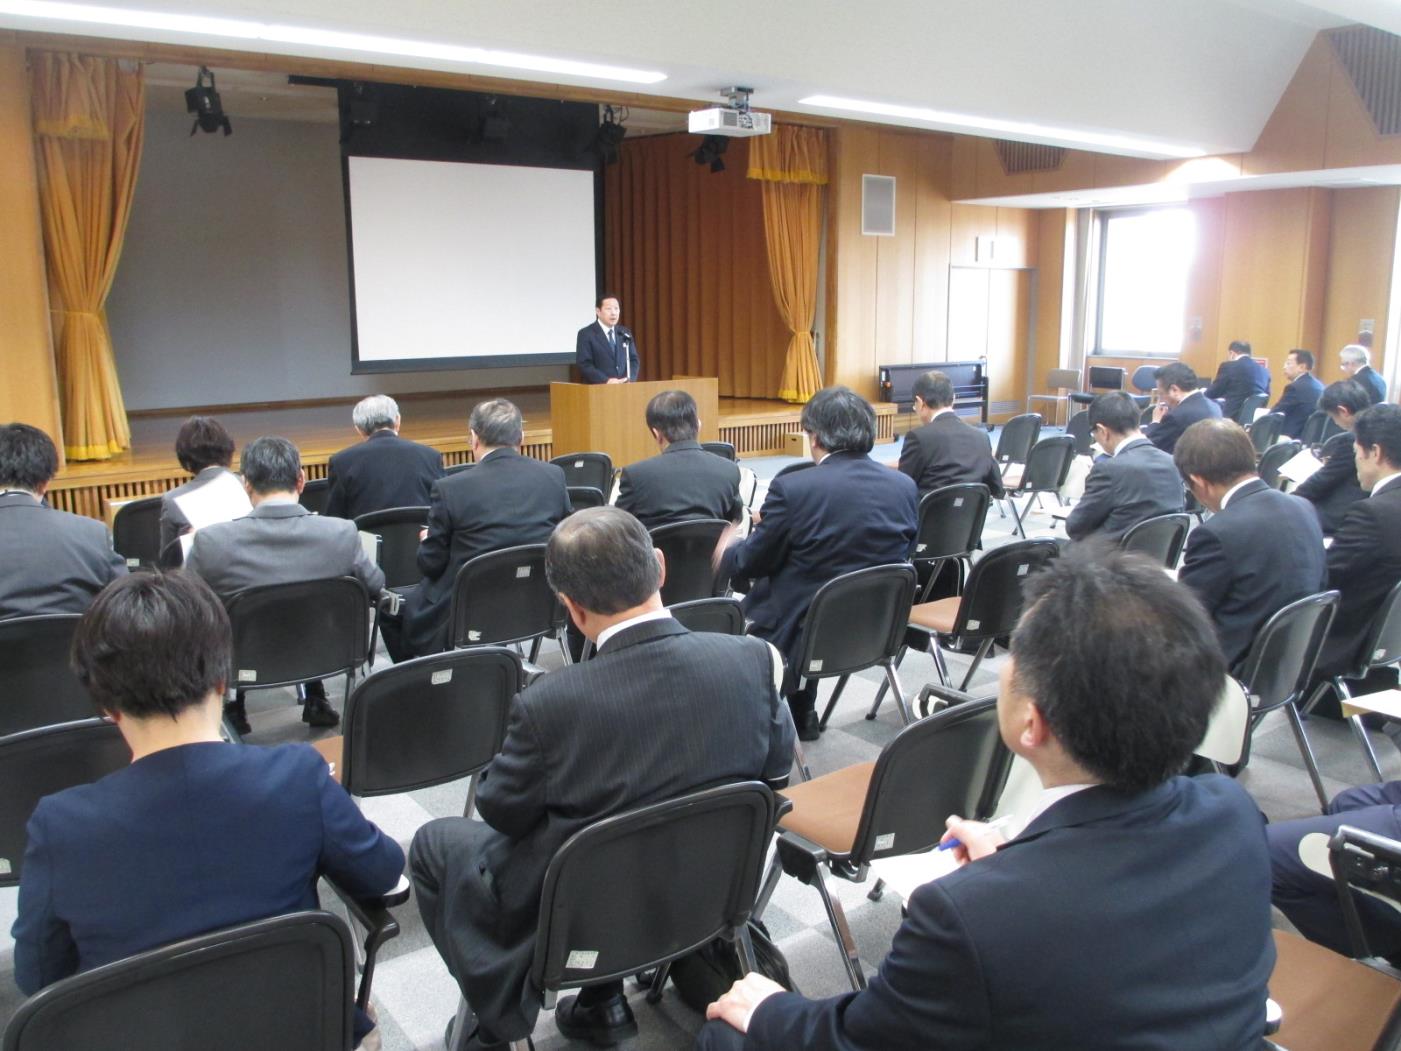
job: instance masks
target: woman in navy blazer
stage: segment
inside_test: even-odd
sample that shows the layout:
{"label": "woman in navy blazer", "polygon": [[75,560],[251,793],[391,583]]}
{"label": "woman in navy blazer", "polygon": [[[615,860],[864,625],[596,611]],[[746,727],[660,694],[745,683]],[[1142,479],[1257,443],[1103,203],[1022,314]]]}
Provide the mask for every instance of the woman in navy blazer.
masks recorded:
{"label": "woman in navy blazer", "polygon": [[[362,816],[345,791],[331,779],[327,764],[310,746],[250,747],[223,742],[219,736],[224,682],[230,659],[230,627],[224,609],[208,586],[191,573],[129,575],[103,591],[78,626],[74,647],[74,667],[99,707],[114,720],[134,755],[131,765],[92,784],[69,789],[41,800],[30,820],[13,938],[16,982],[27,995],[62,978],[172,941],[273,915],[317,908],[316,879],[324,874],[355,895],[374,896],[391,890],[403,871],[403,850]],[[355,1027],[358,1040],[373,1024],[361,1015]]]}

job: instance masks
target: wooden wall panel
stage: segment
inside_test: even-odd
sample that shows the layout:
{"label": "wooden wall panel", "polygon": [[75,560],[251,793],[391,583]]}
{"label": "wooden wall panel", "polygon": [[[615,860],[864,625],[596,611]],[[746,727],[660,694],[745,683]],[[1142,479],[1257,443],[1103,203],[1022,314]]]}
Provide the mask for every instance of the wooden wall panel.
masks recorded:
{"label": "wooden wall panel", "polygon": [[1037,257],[1039,224],[1038,213],[1032,210],[998,207],[995,216],[995,249],[991,263],[998,268],[1024,268],[1037,266]]}
{"label": "wooden wall panel", "polygon": [[[1189,278],[1181,358],[1199,373],[1214,375],[1217,359],[1224,356],[1222,336],[1219,330],[1220,292],[1225,235],[1225,198],[1215,198],[1190,202],[1189,207],[1196,220],[1196,244],[1195,255]],[[1193,329],[1193,322],[1200,320],[1200,329]]]}
{"label": "wooden wall panel", "polygon": [[1331,44],[1321,34],[1314,41],[1284,92],[1251,151],[1244,159],[1245,172],[1252,175],[1287,171],[1312,170],[1324,167],[1330,85],[1335,63]]}
{"label": "wooden wall panel", "polygon": [[917,140],[918,177],[920,189],[916,202],[916,240],[913,318],[913,360],[924,361],[949,360],[947,352],[951,206],[947,192],[954,143],[947,137],[924,136]]}
{"label": "wooden wall panel", "polygon": [[1361,319],[1372,318],[1377,324],[1372,363],[1381,371],[1386,347],[1395,330],[1389,317],[1389,302],[1393,273],[1393,262],[1401,192],[1396,186],[1333,190],[1332,223],[1328,251],[1328,281],[1324,298],[1322,337],[1314,349],[1320,360],[1316,373],[1326,382],[1342,378],[1337,361],[1337,350],[1355,340]]}
{"label": "wooden wall panel", "polygon": [[896,181],[895,236],[874,238],[877,253],[876,346],[877,364],[906,364],[915,361],[913,337],[915,273],[919,201],[923,189],[918,178],[918,138],[907,134],[883,133],[879,139],[878,169],[880,174],[893,177]]}
{"label": "wooden wall panel", "polygon": [[874,397],[877,267],[877,239],[861,234],[861,175],[875,170],[879,155],[879,130],[870,125],[839,128],[832,133],[833,164],[829,189],[828,308],[828,342],[825,369],[826,382],[846,385]]}
{"label": "wooden wall panel", "polygon": [[997,231],[997,209],[989,206],[961,204],[953,204],[951,208],[950,263],[954,266],[988,266],[987,262],[977,260],[976,249],[978,238],[995,238]]}
{"label": "wooden wall panel", "polygon": [[997,269],[989,271],[986,353],[990,380],[989,401],[993,406],[1006,405],[1017,411],[1024,407],[1027,392],[1032,308],[1032,275],[1030,271]]}
{"label": "wooden wall panel", "polygon": [[1073,305],[1068,293],[1072,291],[1074,276],[1074,211],[1065,209],[1048,209],[1034,214],[1038,222],[1038,267],[1035,288],[1035,325],[1032,360],[1028,382],[1028,392],[1053,393],[1045,387],[1045,379],[1051,369],[1059,368],[1062,360],[1069,360],[1070,323]]}

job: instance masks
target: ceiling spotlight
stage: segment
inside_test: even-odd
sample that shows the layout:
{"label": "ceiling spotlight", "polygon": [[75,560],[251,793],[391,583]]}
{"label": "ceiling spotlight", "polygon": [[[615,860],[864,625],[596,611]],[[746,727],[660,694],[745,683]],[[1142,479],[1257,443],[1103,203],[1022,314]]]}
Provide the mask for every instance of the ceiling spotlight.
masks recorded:
{"label": "ceiling spotlight", "polygon": [[220,97],[215,87],[214,74],[206,67],[202,66],[198,72],[195,86],[184,93],[188,112],[195,114],[195,120],[190,133],[192,137],[198,129],[212,134],[221,128],[227,137],[232,131],[230,121],[223,111]]}
{"label": "ceiling spotlight", "polygon": [[627,110],[617,111],[609,104],[605,109],[603,117],[589,148],[598,155],[603,164],[610,165],[618,161],[620,154],[620,146],[626,134],[626,129],[622,123],[627,117]]}
{"label": "ceiling spotlight", "polygon": [[703,137],[701,145],[689,154],[698,165],[709,165],[711,173],[719,173],[725,171],[725,164],[721,156],[727,151],[729,144],[728,137],[717,135],[708,135]]}

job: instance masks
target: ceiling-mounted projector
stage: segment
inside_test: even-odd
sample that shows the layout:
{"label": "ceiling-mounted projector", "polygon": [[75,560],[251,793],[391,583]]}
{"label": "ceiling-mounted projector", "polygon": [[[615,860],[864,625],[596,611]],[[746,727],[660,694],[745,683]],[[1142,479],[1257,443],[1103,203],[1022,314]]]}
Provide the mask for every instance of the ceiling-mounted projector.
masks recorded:
{"label": "ceiling-mounted projector", "polygon": [[688,131],[693,134],[747,137],[769,134],[773,128],[771,114],[751,112],[748,101],[753,89],[742,87],[732,87],[721,92],[729,101],[729,106],[718,106],[690,112],[688,116]]}

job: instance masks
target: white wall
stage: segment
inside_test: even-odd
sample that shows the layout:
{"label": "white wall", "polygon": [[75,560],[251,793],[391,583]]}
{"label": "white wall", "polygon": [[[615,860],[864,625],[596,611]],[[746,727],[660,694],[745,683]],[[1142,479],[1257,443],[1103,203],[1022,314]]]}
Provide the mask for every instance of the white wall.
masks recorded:
{"label": "white wall", "polygon": [[[375,392],[400,393],[540,385],[569,378],[565,366],[354,376],[350,375],[350,314],[343,196],[336,125],[238,118],[232,136],[189,134],[189,119],[178,113],[150,112],[132,217],[107,308],[123,392],[129,410],[356,396]],[[592,302],[580,303],[579,327],[592,320]],[[561,350],[572,351],[574,331],[560,333]]]}

